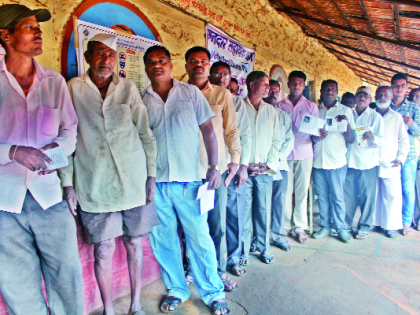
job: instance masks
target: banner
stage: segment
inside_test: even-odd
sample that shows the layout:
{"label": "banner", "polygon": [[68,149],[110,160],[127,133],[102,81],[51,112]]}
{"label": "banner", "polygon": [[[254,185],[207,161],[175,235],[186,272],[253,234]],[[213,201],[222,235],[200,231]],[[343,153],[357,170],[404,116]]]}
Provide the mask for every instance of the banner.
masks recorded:
{"label": "banner", "polygon": [[211,56],[211,63],[218,61],[224,62],[230,65],[232,77],[237,79],[239,84],[239,89],[238,94],[243,98],[247,95],[246,78],[249,73],[253,71],[255,59],[255,50],[248,48],[219,29],[211,24],[206,24],[206,34],[207,48],[210,52]]}
{"label": "banner", "polygon": [[132,80],[136,85],[139,92],[145,89],[148,84],[148,80],[146,74],[143,60],[144,52],[150,47],[156,45],[161,45],[159,42],[136,35],[131,36],[122,34],[112,29],[84,21],[78,19],[77,34],[75,34],[75,44],[78,66],[78,74],[81,75],[85,74],[89,66],[85,61],[84,57],[84,53],[87,49],[87,44],[90,39],[97,34],[103,33],[117,35],[117,57],[116,66],[113,71],[120,76]]}

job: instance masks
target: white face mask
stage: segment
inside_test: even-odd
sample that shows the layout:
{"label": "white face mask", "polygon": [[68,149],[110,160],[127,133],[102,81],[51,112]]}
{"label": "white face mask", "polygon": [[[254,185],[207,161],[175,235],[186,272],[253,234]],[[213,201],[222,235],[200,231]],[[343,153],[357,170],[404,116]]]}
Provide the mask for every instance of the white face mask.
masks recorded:
{"label": "white face mask", "polygon": [[387,100],[381,99],[380,100],[376,100],[376,106],[381,109],[384,109],[389,107],[391,103],[391,100]]}

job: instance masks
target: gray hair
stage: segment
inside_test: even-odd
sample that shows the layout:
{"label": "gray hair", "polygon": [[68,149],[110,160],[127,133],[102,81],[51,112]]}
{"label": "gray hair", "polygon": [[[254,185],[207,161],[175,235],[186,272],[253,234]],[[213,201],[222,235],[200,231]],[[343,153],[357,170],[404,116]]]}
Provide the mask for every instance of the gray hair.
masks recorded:
{"label": "gray hair", "polygon": [[393,97],[393,92],[391,87],[387,85],[383,85],[385,84],[381,85],[376,89],[375,93],[375,97],[376,97],[376,93],[377,95],[379,89],[387,88],[389,91],[392,99]]}

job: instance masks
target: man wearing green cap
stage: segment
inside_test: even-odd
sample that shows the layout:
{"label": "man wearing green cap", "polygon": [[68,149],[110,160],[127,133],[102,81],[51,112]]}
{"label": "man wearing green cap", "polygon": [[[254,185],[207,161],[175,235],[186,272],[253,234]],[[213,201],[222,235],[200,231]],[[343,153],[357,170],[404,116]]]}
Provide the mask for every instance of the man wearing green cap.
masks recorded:
{"label": "man wearing green cap", "polygon": [[[68,156],[75,150],[77,119],[64,79],[57,73],[38,64],[33,58],[42,53],[42,33],[39,22],[47,21],[52,17],[47,9],[33,10],[21,5],[10,4],[0,6],[0,43],[6,51],[5,57],[0,60],[0,245],[0,290],[6,302],[9,314],[26,314],[43,315],[47,314],[74,315],[83,314],[83,293],[82,272],[77,245],[75,222],[66,202],[62,200],[59,178],[54,170],[47,170],[47,165],[52,163],[44,151],[60,146]],[[48,307],[42,294],[41,273],[45,282]]]}

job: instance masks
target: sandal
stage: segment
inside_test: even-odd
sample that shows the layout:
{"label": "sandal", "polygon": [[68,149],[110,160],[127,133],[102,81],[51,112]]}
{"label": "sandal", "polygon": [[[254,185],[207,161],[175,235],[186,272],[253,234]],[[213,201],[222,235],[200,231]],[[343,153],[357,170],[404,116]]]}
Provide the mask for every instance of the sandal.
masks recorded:
{"label": "sandal", "polygon": [[296,235],[298,239],[299,243],[304,243],[308,242],[309,238],[308,237],[304,231],[299,231],[294,233],[296,234]]}
{"label": "sandal", "polygon": [[211,304],[211,310],[213,315],[218,315],[216,314],[218,311],[220,315],[221,313],[221,309],[224,308],[228,311],[228,312],[224,314],[230,314],[230,309],[226,301],[224,299],[224,302],[213,301]]}
{"label": "sandal", "polygon": [[231,271],[232,274],[238,277],[242,276],[246,274],[246,270],[245,269],[240,266],[242,265],[234,265],[236,266],[232,266]]}
{"label": "sandal", "polygon": [[358,231],[355,237],[355,239],[359,239],[360,240],[365,239],[367,238],[369,234],[368,232]]}
{"label": "sandal", "polygon": [[[224,291],[228,292],[232,292],[238,290],[239,287],[237,283],[234,284],[236,285],[232,287],[232,279],[227,276],[226,277],[225,279],[221,278],[222,281],[224,286]],[[233,288],[227,288],[228,286]]]}
{"label": "sandal", "polygon": [[186,283],[188,287],[193,284],[194,284],[194,278],[188,274],[186,276]]}
{"label": "sandal", "polygon": [[257,248],[255,244],[253,243],[251,243],[250,250],[250,252],[256,252],[257,250]]}
{"label": "sandal", "polygon": [[266,254],[261,254],[259,257],[261,261],[265,263],[266,264],[271,264],[275,262],[276,260],[273,255],[274,254],[270,254],[268,257]]}
{"label": "sandal", "polygon": [[[173,313],[177,311],[179,307],[179,305],[182,301],[181,299],[173,296],[168,296],[163,302],[161,305],[160,310],[164,313],[169,314]],[[162,307],[166,305],[171,306],[175,309],[171,310],[167,310]]]}
{"label": "sandal", "polygon": [[292,249],[292,245],[293,245],[291,241],[287,238],[286,237],[286,241],[287,242],[278,244],[278,247],[283,250],[286,251],[288,251]]}
{"label": "sandal", "polygon": [[406,227],[404,227],[403,231],[403,235],[413,235],[414,233],[414,229],[410,226]]}
{"label": "sandal", "polygon": [[242,266],[248,266],[250,265],[249,256],[240,256],[239,265]]}

